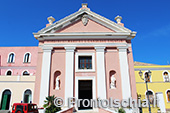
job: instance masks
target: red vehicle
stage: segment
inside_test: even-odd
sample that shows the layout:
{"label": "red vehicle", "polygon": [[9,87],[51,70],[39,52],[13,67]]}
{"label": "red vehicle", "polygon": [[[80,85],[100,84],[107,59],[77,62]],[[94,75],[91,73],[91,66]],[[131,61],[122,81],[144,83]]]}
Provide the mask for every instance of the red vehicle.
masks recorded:
{"label": "red vehicle", "polygon": [[38,108],[36,104],[24,103],[14,103],[12,109],[12,113],[39,113],[38,110]]}

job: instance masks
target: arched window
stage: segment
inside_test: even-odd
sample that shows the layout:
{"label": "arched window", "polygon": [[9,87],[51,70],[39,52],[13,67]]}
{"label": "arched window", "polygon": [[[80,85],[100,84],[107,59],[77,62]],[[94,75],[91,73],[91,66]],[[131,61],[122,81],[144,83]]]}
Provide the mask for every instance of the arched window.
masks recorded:
{"label": "arched window", "polygon": [[9,75],[7,76],[12,75],[12,71],[10,70],[9,69],[6,73],[6,75]]}
{"label": "arched window", "polygon": [[145,75],[145,79],[147,82],[151,82],[151,78],[148,72],[145,72],[144,77]]}
{"label": "arched window", "polygon": [[25,91],[24,94],[24,98],[23,102],[26,103],[30,103],[32,100],[32,91],[29,89]]}
{"label": "arched window", "polygon": [[167,93],[167,101],[170,102],[170,90],[169,90],[165,93]]}
{"label": "arched window", "polygon": [[152,91],[148,91],[147,93],[146,91],[146,96],[148,99],[147,95],[149,95],[149,100],[151,104],[153,104],[154,96],[154,95]]}
{"label": "arched window", "polygon": [[58,90],[60,89],[60,78],[61,72],[60,71],[56,71],[54,74],[54,82],[53,89]]}
{"label": "arched window", "polygon": [[9,110],[10,106],[11,95],[11,91],[9,90],[5,90],[4,92],[3,90],[1,102],[1,108],[0,106],[1,110]]}
{"label": "arched window", "polygon": [[13,63],[14,61],[14,57],[15,57],[14,53],[10,53],[8,57],[8,63]]}
{"label": "arched window", "polygon": [[29,76],[30,75],[28,71],[24,71],[23,74],[25,76]]}
{"label": "arched window", "polygon": [[26,53],[24,56],[24,63],[29,63],[30,61],[30,57],[31,57],[30,53]]}
{"label": "arched window", "polygon": [[115,89],[116,87],[116,71],[112,70],[112,72],[111,70],[109,74],[110,78],[109,82],[110,80],[109,84],[110,82],[110,87],[111,89]]}
{"label": "arched window", "polygon": [[169,82],[169,75],[167,71],[166,70],[163,74],[164,80],[165,82]]}

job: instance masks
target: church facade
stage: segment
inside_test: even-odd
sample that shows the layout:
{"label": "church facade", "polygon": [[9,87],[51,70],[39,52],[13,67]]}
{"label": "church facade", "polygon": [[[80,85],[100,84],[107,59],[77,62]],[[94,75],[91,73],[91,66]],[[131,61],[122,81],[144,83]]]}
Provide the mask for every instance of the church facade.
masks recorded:
{"label": "church facade", "polygon": [[[131,97],[137,100],[136,89],[136,85],[133,61],[132,49],[131,44],[131,40],[136,36],[136,32],[134,32],[124,27],[124,23],[121,23],[122,17],[118,16],[115,18],[116,22],[110,20],[91,11],[87,6],[87,4],[82,4],[82,7],[76,12],[56,22],[53,17],[48,17],[49,24],[46,25],[46,27],[36,33],[33,33],[35,38],[39,41],[39,45],[32,50],[34,52],[29,56],[25,56],[29,50],[23,52],[25,57],[21,59],[25,61],[28,57],[35,60],[36,64],[29,63],[25,65],[18,66],[18,70],[16,65],[17,61],[11,64],[6,67],[1,66],[1,75],[7,75],[7,68],[12,70],[15,66],[15,72],[17,76],[17,71],[27,68],[27,72],[29,72],[29,76],[26,78],[24,78],[26,82],[20,82],[22,84],[26,84],[25,86],[21,85],[17,85],[26,88],[17,90],[25,90],[23,92],[30,88],[29,80],[32,76],[31,97],[28,99],[41,106],[39,107],[43,106],[45,98],[52,95],[63,98],[65,102],[65,108],[68,104],[68,98],[73,97],[80,99],[107,99],[111,98],[116,99],[128,99]],[[14,60],[14,57],[8,55],[15,50],[10,49],[10,52],[5,56],[10,60]],[[18,100],[13,100],[11,104],[17,101],[24,100],[24,96],[18,98]],[[1,109],[3,102],[3,92],[1,89]],[[5,65],[7,59],[3,59],[1,56],[1,59]],[[93,108],[87,108],[94,111],[98,111],[99,110],[92,107]],[[17,50],[14,55],[15,56],[21,52]],[[21,75],[28,74],[24,71]],[[76,110],[86,109],[81,107]],[[16,95],[13,93],[10,94],[13,99],[12,95]],[[16,81],[18,80],[16,75]],[[25,77],[24,75],[19,77]],[[0,86],[1,88],[6,86]],[[25,50],[24,46],[22,49]],[[12,73],[11,77],[14,75]],[[19,82],[15,82],[15,84]],[[15,88],[12,90],[16,90]]]}

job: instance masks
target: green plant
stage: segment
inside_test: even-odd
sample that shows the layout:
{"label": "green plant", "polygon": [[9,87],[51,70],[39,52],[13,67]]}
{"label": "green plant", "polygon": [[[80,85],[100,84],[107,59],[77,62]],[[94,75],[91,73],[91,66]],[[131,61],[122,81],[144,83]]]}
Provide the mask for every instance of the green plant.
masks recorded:
{"label": "green plant", "polygon": [[56,107],[54,104],[54,102],[55,96],[53,95],[54,96],[50,96],[46,97],[46,100],[44,101],[45,103],[43,107],[47,109],[46,110],[45,113],[54,113],[61,110],[61,108],[60,107]]}
{"label": "green plant", "polygon": [[118,111],[118,113],[126,113],[124,109],[122,108],[121,107]]}

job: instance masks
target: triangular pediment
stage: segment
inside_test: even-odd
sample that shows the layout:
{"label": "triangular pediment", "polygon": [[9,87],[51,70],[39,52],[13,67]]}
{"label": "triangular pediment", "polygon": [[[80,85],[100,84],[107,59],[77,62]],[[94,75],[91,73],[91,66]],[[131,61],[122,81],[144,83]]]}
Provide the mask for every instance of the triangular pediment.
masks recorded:
{"label": "triangular pediment", "polygon": [[[38,33],[56,33],[58,31],[58,32],[65,32],[70,30],[70,31],[73,31],[73,29],[75,28],[75,26],[80,25],[82,29],[81,30],[80,29],[78,31],[81,31],[82,30],[83,32],[90,31],[90,32],[95,31],[95,29],[92,29],[93,27],[92,25],[94,25],[94,27],[100,27],[98,28],[99,31],[103,30],[108,32],[131,32],[131,30],[128,29],[123,26],[117,24],[118,24],[102,16],[101,16],[87,9],[82,9],[82,10],[80,10],[52,24],[53,24],[39,31]],[[83,24],[81,24],[82,17],[85,15],[89,16],[87,18],[90,20],[88,22],[86,26],[83,26]],[[92,28],[88,26],[92,26]],[[73,26],[70,25],[73,25]],[[97,31],[97,28],[96,28]],[[92,30],[92,31],[89,30]],[[73,27],[71,28],[71,27]],[[87,28],[89,28],[87,29]],[[64,30],[62,31],[62,30]]]}
{"label": "triangular pediment", "polygon": [[90,9],[86,7],[81,7],[80,10],[58,21],[54,23],[51,21],[54,21],[54,18],[52,17],[49,18],[53,20],[50,20],[48,26],[42,29],[36,33],[33,33],[35,38],[39,40],[46,40],[65,39],[88,39],[86,38],[96,39],[100,38],[101,39],[105,38],[110,39],[125,39],[129,40],[135,37],[136,36],[136,32],[134,32],[124,27],[122,23],[120,25],[120,21],[119,20],[119,24],[95,13],[91,11],[90,10]]}
{"label": "triangular pediment", "polygon": [[54,33],[65,33],[69,32],[67,33],[72,32],[115,32],[115,31],[104,26],[90,19],[88,19],[88,21],[86,25],[83,24],[82,20],[79,20],[61,29],[55,31]]}

